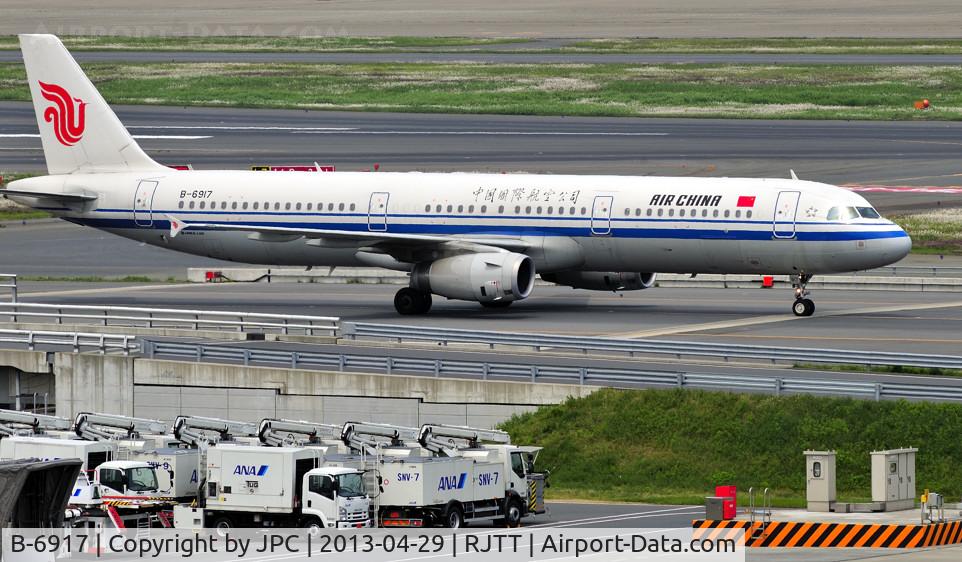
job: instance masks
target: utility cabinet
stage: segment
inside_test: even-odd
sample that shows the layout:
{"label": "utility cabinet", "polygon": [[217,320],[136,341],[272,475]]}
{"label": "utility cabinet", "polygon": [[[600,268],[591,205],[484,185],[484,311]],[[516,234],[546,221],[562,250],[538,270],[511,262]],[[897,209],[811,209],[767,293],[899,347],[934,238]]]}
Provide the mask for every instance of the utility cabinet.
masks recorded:
{"label": "utility cabinet", "polygon": [[886,512],[914,508],[916,493],[916,447],[891,450],[877,451],[871,453],[872,490],[872,502],[884,502]]}
{"label": "utility cabinet", "polygon": [[807,501],[807,510],[815,512],[829,512],[836,501],[836,451],[803,451],[806,459]]}

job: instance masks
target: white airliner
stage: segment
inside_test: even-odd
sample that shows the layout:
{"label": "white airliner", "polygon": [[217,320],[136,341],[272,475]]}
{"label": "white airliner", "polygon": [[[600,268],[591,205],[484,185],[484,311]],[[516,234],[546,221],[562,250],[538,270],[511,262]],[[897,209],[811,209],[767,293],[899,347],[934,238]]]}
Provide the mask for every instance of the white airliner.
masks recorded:
{"label": "white airliner", "polygon": [[815,310],[805,285],[813,275],[875,268],[895,262],[910,252],[911,240],[900,227],[882,218],[863,197],[835,186],[793,179],[677,178],[659,177],[406,173],[176,171],[157,163],[142,151],[59,40],[51,35],[19,36],[49,175],[12,182],[5,196],[64,219],[165,248],[244,263],[310,266],[373,266],[410,272],[410,285],[398,291],[394,304],[400,314],[427,313],[434,295],[477,302],[486,307],[503,307],[531,295],[536,273],[549,282],[581,289],[613,291],[646,289],[654,285],[655,272],[789,274],[795,287],[793,313],[805,317]]}

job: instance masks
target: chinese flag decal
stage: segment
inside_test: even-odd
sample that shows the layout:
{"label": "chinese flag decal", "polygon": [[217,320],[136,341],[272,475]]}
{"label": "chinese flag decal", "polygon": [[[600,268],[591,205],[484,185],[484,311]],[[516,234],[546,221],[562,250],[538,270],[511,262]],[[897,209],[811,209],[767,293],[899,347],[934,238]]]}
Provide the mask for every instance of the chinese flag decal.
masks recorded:
{"label": "chinese flag decal", "polygon": [[737,202],[737,207],[754,207],[756,196],[739,196]]}

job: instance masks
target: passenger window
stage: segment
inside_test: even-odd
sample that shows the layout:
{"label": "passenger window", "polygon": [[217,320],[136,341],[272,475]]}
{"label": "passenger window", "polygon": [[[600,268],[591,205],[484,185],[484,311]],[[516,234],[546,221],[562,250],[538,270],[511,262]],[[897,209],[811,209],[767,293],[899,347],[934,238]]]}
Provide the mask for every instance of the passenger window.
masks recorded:
{"label": "passenger window", "polygon": [[[480,209],[480,211],[483,215],[484,214],[487,212],[487,208],[486,205],[482,205]],[[473,207],[471,208],[472,212],[473,212]]]}
{"label": "passenger window", "polygon": [[752,212],[751,210],[747,210],[746,213],[746,218],[751,218],[753,213]]}
{"label": "passenger window", "polygon": [[344,203],[340,203],[338,206],[338,210],[340,211],[344,211],[345,207],[345,205]]}
{"label": "passenger window", "polygon": [[657,216],[661,217],[662,215],[663,217],[664,210],[663,208],[659,208],[657,211]]}
{"label": "passenger window", "polygon": [[306,210],[308,211],[312,210],[312,203],[307,203],[306,206]]}
{"label": "passenger window", "polygon": [[576,213],[576,209],[575,207],[571,207],[570,209],[570,213],[568,214],[575,215]]}
{"label": "passenger window", "polygon": [[285,210],[291,210],[291,204],[292,203],[289,202],[285,203]]}
{"label": "passenger window", "polygon": [[559,206],[558,210],[558,214],[560,215],[564,215],[564,207],[560,206]]}
{"label": "passenger window", "polygon": [[447,212],[450,213],[453,211],[453,207],[452,205],[448,205],[447,208]]}
{"label": "passenger window", "polygon": [[178,207],[181,209],[183,209],[185,205],[184,201],[180,201]]}
{"label": "passenger window", "polygon": [[670,208],[672,209],[669,209],[668,214],[669,217],[673,217],[674,215],[674,208]]}
{"label": "passenger window", "polygon": [[[232,210],[236,210],[238,206],[238,205],[236,201],[231,203],[231,208]],[[193,208],[193,204],[191,204],[191,208]]]}
{"label": "passenger window", "polygon": [[735,215],[736,218],[740,218],[741,214],[741,212],[740,210],[736,210]]}
{"label": "passenger window", "polygon": [[298,202],[295,207],[296,210],[300,211],[302,208],[302,204],[299,202]]}
{"label": "passenger window", "polygon": [[259,208],[259,202],[254,202],[253,205],[253,209],[256,210]]}
{"label": "passenger window", "polygon": [[532,208],[531,206],[527,206],[525,209],[525,213],[530,215]]}
{"label": "passenger window", "polygon": [[242,205],[242,209],[245,210],[247,210],[249,206],[248,202],[244,202]]}
{"label": "passenger window", "polygon": [[626,216],[630,216],[630,209],[628,208],[626,208],[624,214]]}
{"label": "passenger window", "polygon": [[334,209],[334,205],[333,203],[329,203],[328,206],[328,211],[333,211]]}
{"label": "passenger window", "polygon": [[679,215],[680,217],[684,217],[686,213],[684,209],[680,209],[679,211]]}
{"label": "passenger window", "polygon": [[716,208],[714,211],[713,209],[713,218],[717,218],[719,216],[719,212]]}
{"label": "passenger window", "polygon": [[[194,209],[195,207],[195,203],[194,201],[190,201],[189,203],[189,207],[190,209]],[[235,204],[236,206],[236,203]]]}
{"label": "passenger window", "polygon": [[275,211],[280,210],[280,206],[281,206],[280,202],[275,202],[274,207],[274,209]]}
{"label": "passenger window", "polygon": [[425,213],[430,212],[431,207],[430,205],[426,205],[425,208]]}
{"label": "passenger window", "polygon": [[538,215],[542,214],[542,207],[540,206],[538,206],[536,212]]}
{"label": "passenger window", "polygon": [[221,209],[226,209],[227,207],[227,203],[226,201],[221,203]]}
{"label": "passenger window", "polygon": [[520,206],[516,206],[515,209],[515,214],[520,214],[521,210],[521,208]]}
{"label": "passenger window", "polygon": [[319,211],[323,211],[324,206],[323,203],[319,202],[318,204],[317,202],[317,210]]}
{"label": "passenger window", "polygon": [[646,216],[651,217],[653,213],[653,210],[650,208],[649,207],[646,211]]}
{"label": "passenger window", "polygon": [[201,208],[199,209],[204,209],[206,205],[206,202],[204,201],[200,201],[199,207]]}
{"label": "passenger window", "polygon": [[837,207],[832,207],[828,212],[827,216],[827,220],[832,221],[838,220],[839,218],[839,208]]}
{"label": "passenger window", "polygon": [[349,209],[351,211],[355,211],[356,209],[356,205],[355,203],[351,203]]}
{"label": "passenger window", "polygon": [[470,205],[468,209],[469,214],[470,213],[474,213],[475,209],[474,205]]}
{"label": "passenger window", "polygon": [[708,213],[708,211],[707,209],[703,209],[702,212],[702,217],[707,217]]}
{"label": "passenger window", "polygon": [[457,209],[458,213],[463,213],[464,208],[463,205],[459,205]]}
{"label": "passenger window", "polygon": [[549,206],[547,209],[547,214],[551,215],[552,213],[553,215],[553,207]]}
{"label": "passenger window", "polygon": [[586,207],[582,207],[581,210],[581,215],[586,215],[587,213],[587,209]]}
{"label": "passenger window", "polygon": [[725,210],[724,212],[724,216],[725,218],[729,218],[730,216],[730,210]]}
{"label": "passenger window", "polygon": [[440,213],[442,210],[442,205],[437,205],[436,208],[436,212]]}

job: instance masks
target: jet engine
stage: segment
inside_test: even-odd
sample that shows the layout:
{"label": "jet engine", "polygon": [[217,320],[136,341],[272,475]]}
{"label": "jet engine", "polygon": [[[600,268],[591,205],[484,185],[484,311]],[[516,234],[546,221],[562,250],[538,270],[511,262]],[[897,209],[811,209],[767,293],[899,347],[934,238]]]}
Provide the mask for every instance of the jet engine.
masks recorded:
{"label": "jet engine", "polygon": [[483,304],[492,302],[507,303],[528,297],[532,291],[536,274],[534,264],[531,258],[522,254],[507,252],[467,254],[417,264],[411,274],[411,287],[416,290],[435,294],[454,299],[477,301]]}
{"label": "jet engine", "polygon": [[650,288],[655,284],[656,273],[620,272],[592,272],[562,271],[564,272],[546,273],[541,274],[542,279],[549,282],[575,288],[591,290],[618,291],[640,290]]}

